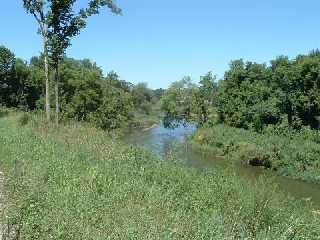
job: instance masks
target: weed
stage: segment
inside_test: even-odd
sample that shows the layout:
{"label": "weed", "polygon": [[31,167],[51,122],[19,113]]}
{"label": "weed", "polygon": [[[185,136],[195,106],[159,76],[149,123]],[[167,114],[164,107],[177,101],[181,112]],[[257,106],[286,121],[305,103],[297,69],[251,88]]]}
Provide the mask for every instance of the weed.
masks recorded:
{"label": "weed", "polygon": [[72,124],[62,125],[60,129],[43,133],[42,127],[34,127],[32,121],[23,128],[16,128],[17,115],[0,119],[0,166],[7,173],[8,179],[7,185],[11,207],[9,214],[9,224],[17,226],[20,239],[160,239],[319,239],[320,225],[320,218],[304,203],[289,198],[279,192],[271,180],[262,177],[255,185],[248,184],[246,180],[226,171],[203,172],[186,167],[175,161],[163,161],[148,152],[107,137],[104,132],[82,124]]}

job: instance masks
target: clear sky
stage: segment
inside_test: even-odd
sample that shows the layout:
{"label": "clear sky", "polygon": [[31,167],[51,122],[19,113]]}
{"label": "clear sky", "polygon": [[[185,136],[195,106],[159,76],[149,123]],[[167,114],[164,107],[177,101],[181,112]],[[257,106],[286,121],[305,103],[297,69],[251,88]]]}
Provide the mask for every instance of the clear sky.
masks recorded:
{"label": "clear sky", "polygon": [[[243,58],[251,61],[266,62],[278,55],[286,55],[293,57],[300,53],[306,53],[315,48],[320,48],[320,0],[177,0],[117,0],[118,5],[123,9],[123,16],[114,16],[105,10],[101,15],[91,18],[86,29],[72,43],[72,47],[67,51],[68,56],[76,58],[88,58],[96,62],[106,72],[114,70],[124,79],[135,83],[140,82],[147,82],[151,88],[167,87],[171,82],[181,79],[185,75],[191,75],[196,82],[201,75],[211,70],[221,78],[231,59]],[[37,26],[32,16],[26,15],[22,7],[22,0],[1,0],[0,17],[0,43],[10,48],[18,56],[27,60],[34,55],[39,55],[41,48],[41,38],[36,34]],[[86,4],[87,0],[78,0],[79,4]]]}

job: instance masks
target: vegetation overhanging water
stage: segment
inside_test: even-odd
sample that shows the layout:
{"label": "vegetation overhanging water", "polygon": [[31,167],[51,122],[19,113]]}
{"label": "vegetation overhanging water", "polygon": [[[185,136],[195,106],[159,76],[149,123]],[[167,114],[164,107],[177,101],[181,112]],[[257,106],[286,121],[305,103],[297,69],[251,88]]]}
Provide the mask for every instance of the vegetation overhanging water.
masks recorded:
{"label": "vegetation overhanging water", "polygon": [[15,239],[46,239],[50,238],[71,239],[189,239],[319,239],[319,211],[303,201],[293,199],[280,192],[270,179],[262,177],[254,184],[248,184],[247,179],[227,171],[199,171],[172,160],[164,161],[139,147],[130,146],[107,136],[104,132],[89,125],[72,122],[61,125],[59,129],[48,130],[43,121],[33,114],[28,124],[23,114],[14,114],[0,118],[0,145],[1,167],[6,174],[7,184],[7,198],[6,221],[8,229],[19,235]]}
{"label": "vegetation overhanging water", "polygon": [[165,128],[162,123],[160,123],[152,128],[144,131],[138,130],[133,131],[124,138],[129,143],[144,147],[162,157],[166,157],[169,155],[179,159],[188,166],[194,167],[203,170],[212,169],[230,168],[238,174],[245,177],[250,181],[255,181],[260,175],[266,175],[270,178],[274,178],[276,183],[278,183],[281,190],[299,199],[303,199],[307,201],[312,201],[315,206],[320,206],[320,188],[318,184],[305,182],[300,180],[291,179],[287,177],[280,176],[274,172],[257,167],[252,167],[241,164],[233,164],[216,155],[194,148],[188,143],[188,138],[195,133],[196,129],[195,125],[189,124],[172,129]]}

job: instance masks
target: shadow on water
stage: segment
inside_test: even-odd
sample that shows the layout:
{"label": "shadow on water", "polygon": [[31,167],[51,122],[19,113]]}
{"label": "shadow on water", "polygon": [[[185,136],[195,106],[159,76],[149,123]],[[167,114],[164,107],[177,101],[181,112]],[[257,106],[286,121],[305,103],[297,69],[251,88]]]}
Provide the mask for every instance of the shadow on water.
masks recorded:
{"label": "shadow on water", "polygon": [[209,153],[199,152],[186,143],[187,137],[194,133],[197,128],[193,125],[181,126],[174,129],[165,129],[161,123],[153,128],[146,131],[135,131],[127,135],[125,139],[128,143],[141,146],[164,158],[169,155],[172,155],[177,158],[182,160],[186,165],[203,170],[211,169],[232,168],[236,173],[253,181],[258,177],[262,175],[266,175],[274,178],[283,192],[287,193],[296,198],[303,199],[310,199],[316,207],[320,207],[320,186],[316,184],[303,182],[304,181],[295,180],[280,176],[271,171],[267,171],[260,168],[247,167],[240,164],[230,164],[222,158]]}

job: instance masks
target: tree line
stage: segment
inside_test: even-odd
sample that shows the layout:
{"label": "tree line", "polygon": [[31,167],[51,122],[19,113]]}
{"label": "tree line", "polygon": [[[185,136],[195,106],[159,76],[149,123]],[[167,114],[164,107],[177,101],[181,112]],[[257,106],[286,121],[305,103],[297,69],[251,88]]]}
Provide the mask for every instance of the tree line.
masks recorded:
{"label": "tree line", "polygon": [[189,76],[175,83],[167,90],[162,99],[162,108],[164,112],[164,120],[170,124],[185,121],[195,121],[200,125],[217,123],[215,122],[225,123],[231,126],[247,129],[253,129],[259,132],[268,126],[280,126],[286,129],[298,130],[305,126],[315,129],[319,129],[320,113],[320,50],[313,50],[309,54],[299,55],[293,59],[283,56],[277,57],[268,64],[262,64],[246,61],[242,59],[232,61],[229,68],[225,73],[223,78],[217,81],[215,76],[211,72],[201,78],[200,84],[194,84]]}
{"label": "tree line", "polygon": [[[120,78],[116,72],[110,72],[104,77],[101,67],[87,59],[80,60],[64,57],[59,64],[59,111],[61,111],[60,119],[76,119],[74,120],[93,122],[96,126],[106,129],[114,129],[130,125],[137,113],[142,114],[146,116],[152,114],[152,106],[158,101],[164,91],[160,89],[154,90],[149,89],[145,83],[140,83],[135,85]],[[46,96],[46,81],[44,69],[45,63],[45,59],[44,55],[33,57],[28,62],[16,57],[8,48],[0,45],[0,105],[22,109],[28,111],[39,109],[45,110]],[[55,92],[50,92],[49,99],[55,100],[56,96]],[[55,82],[49,81],[49,90],[55,85]],[[55,73],[51,72],[48,78],[53,78]],[[54,108],[54,101],[50,101],[51,103],[50,108]]]}
{"label": "tree line", "polygon": [[90,16],[98,14],[101,8],[106,7],[116,14],[121,14],[121,9],[117,6],[113,0],[89,0],[86,7],[80,7],[79,11],[75,10],[75,5],[80,1],[74,0],[23,0],[23,6],[28,14],[32,15],[38,24],[38,32],[41,36],[43,41],[44,76],[45,80],[45,105],[48,127],[50,127],[51,123],[50,86],[49,71],[53,70],[54,74],[55,106],[56,126],[59,126],[60,114],[60,95],[59,90],[60,86],[59,65],[65,54],[66,50],[71,44],[72,38],[78,35],[82,29],[86,27],[87,20]]}

